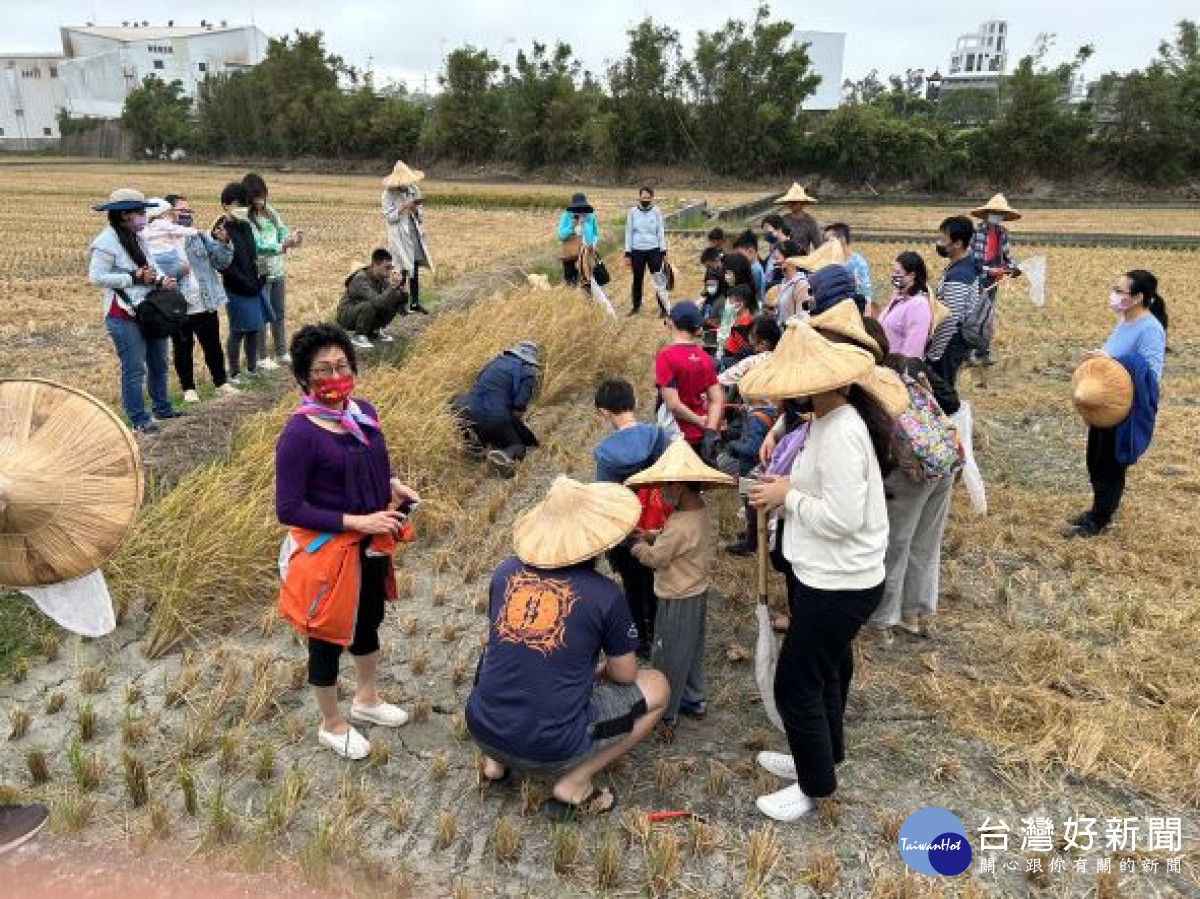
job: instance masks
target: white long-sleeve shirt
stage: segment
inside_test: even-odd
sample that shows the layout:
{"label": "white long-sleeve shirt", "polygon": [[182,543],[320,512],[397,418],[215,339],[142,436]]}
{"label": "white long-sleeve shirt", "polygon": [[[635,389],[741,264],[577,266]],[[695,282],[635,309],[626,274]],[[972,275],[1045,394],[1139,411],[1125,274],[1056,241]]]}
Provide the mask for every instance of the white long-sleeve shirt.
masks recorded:
{"label": "white long-sleeve shirt", "polygon": [[655,205],[648,210],[642,210],[640,206],[635,206],[629,210],[626,217],[625,236],[625,252],[652,250],[667,250],[664,218],[661,212]]}
{"label": "white long-sleeve shirt", "polygon": [[785,501],[784,553],[802,584],[824,590],[856,590],[874,587],[884,580],[889,527],[882,476],[866,425],[853,407],[845,404],[813,420],[807,441],[793,464],[790,489]]}

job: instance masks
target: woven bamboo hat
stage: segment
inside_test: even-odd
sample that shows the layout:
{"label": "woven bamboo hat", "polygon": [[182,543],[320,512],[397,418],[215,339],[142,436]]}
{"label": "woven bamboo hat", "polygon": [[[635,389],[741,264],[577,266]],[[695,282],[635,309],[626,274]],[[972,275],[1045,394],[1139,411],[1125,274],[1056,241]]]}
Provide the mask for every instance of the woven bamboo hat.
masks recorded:
{"label": "woven bamboo hat", "polygon": [[810,254],[791,258],[787,261],[810,273],[814,273],[831,265],[844,265],[846,261],[845,251],[840,241],[832,237]]}
{"label": "woven bamboo hat", "polygon": [[874,366],[873,356],[867,351],[848,344],[834,344],[823,337],[806,323],[794,321],[789,323],[783,336],[769,360],[756,366],[746,373],[739,384],[739,390],[743,395],[776,399],[810,396],[849,385],[869,374]]}
{"label": "woven bamboo hat", "polygon": [[0,380],[0,584],[15,587],[49,585],[73,579],[98,569],[120,545],[133,523],[143,495],[140,455],[134,438],[113,412],[85,392],[40,379]]}
{"label": "woven bamboo hat", "polygon": [[856,382],[863,390],[879,403],[891,418],[895,419],[909,409],[911,400],[908,389],[899,375],[893,369],[877,364],[870,373]]}
{"label": "woven bamboo hat", "polygon": [[737,479],[705,464],[688,443],[681,438],[671,442],[667,449],[653,465],[626,480],[625,485],[630,488],[660,486],[670,483],[692,483],[715,487],[737,487]]}
{"label": "woven bamboo hat", "polygon": [[787,192],[778,198],[776,203],[780,205],[791,203],[805,203],[814,204],[820,202],[816,199],[808,195],[804,187],[797,182],[793,183]]}
{"label": "woven bamboo hat", "polygon": [[869,351],[874,357],[877,364],[883,362],[884,354],[881,347],[866,331],[860,314],[854,302],[844,301],[835,304],[820,314],[810,319],[809,324],[824,336],[834,334],[844,338]]}
{"label": "woven bamboo hat", "polygon": [[1132,380],[1128,372],[1120,362],[1108,356],[1099,356],[1084,361],[1075,371],[1072,378],[1073,403],[1077,411],[1087,424],[1100,428],[1114,427],[1124,421],[1131,409],[1134,391]]}
{"label": "woven bamboo hat", "polygon": [[514,550],[523,563],[540,568],[560,568],[584,562],[615,546],[631,533],[641,515],[641,505],[636,495],[619,484],[607,483],[583,484],[561,474],[553,482],[544,500],[523,512],[515,522],[513,532]]}
{"label": "woven bamboo hat", "polygon": [[990,214],[1001,214],[1005,220],[1016,220],[1022,217],[1020,213],[1010,207],[1003,193],[997,193],[984,205],[972,210],[971,215],[977,218],[985,218]]}
{"label": "woven bamboo hat", "polygon": [[397,161],[391,173],[382,180],[383,185],[388,188],[400,188],[416,184],[425,178],[425,172],[418,170],[413,170],[402,161]]}

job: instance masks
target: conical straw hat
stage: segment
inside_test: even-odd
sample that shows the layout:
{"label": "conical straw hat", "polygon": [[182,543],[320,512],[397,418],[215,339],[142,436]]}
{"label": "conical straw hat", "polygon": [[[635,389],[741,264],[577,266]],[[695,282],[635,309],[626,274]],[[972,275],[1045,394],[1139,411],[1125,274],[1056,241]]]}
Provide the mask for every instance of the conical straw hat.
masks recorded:
{"label": "conical straw hat", "polygon": [[840,241],[832,237],[811,253],[807,255],[789,258],[788,261],[800,268],[813,273],[831,265],[844,265],[846,261],[844,249]]}
{"label": "conical straw hat", "polygon": [[692,483],[718,487],[737,487],[737,479],[705,464],[685,439],[675,439],[655,464],[626,480],[625,485],[631,488],[657,486],[672,483]]}
{"label": "conical straw hat", "polygon": [[834,344],[823,337],[805,322],[793,321],[788,324],[786,331],[769,360],[756,366],[744,375],[738,389],[743,395],[778,399],[809,396],[846,386],[869,374],[874,366],[874,359],[868,351],[848,344]]}
{"label": "conical straw hat", "polygon": [[984,205],[971,211],[971,215],[978,218],[985,218],[989,214],[1001,214],[1005,220],[1016,220],[1022,217],[1020,213],[1010,207],[1003,193],[997,193]]}
{"label": "conical straw hat", "polygon": [[397,161],[392,172],[382,180],[383,186],[390,188],[399,188],[415,184],[425,179],[425,172],[418,170],[414,170],[401,161]]}
{"label": "conical straw hat", "polygon": [[777,204],[798,203],[818,203],[818,200],[808,195],[804,187],[797,182],[793,182],[789,190],[776,201]]}
{"label": "conical straw hat", "polygon": [[1100,428],[1109,428],[1120,424],[1129,414],[1132,405],[1134,390],[1132,380],[1128,372],[1120,362],[1108,356],[1099,356],[1084,361],[1076,370],[1072,378],[1073,403],[1077,411],[1087,424]]}
{"label": "conical straw hat", "polygon": [[882,363],[884,356],[881,347],[867,332],[857,306],[852,302],[843,301],[835,304],[820,314],[811,318],[808,323],[824,336],[835,334],[848,340],[872,353],[877,363]]}
{"label": "conical straw hat", "polygon": [[893,369],[877,364],[870,374],[855,382],[884,409],[891,418],[895,419],[909,409],[911,400],[908,389],[899,375]]}
{"label": "conical straw hat", "polygon": [[41,379],[0,380],[0,584],[17,587],[57,584],[97,570],[121,544],[133,523],[143,495],[140,455],[134,438],[112,411],[84,392]]}
{"label": "conical straw hat", "polygon": [[515,553],[526,564],[542,568],[560,568],[584,562],[615,546],[631,533],[641,515],[641,505],[636,495],[620,484],[606,483],[582,484],[561,474],[553,483],[544,500],[522,513],[514,524],[513,540]]}

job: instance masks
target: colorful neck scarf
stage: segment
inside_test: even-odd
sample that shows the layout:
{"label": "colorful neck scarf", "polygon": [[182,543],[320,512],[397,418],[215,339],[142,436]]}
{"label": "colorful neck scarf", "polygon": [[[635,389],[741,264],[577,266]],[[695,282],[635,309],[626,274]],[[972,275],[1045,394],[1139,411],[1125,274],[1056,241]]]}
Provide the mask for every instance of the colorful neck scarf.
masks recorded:
{"label": "colorful neck scarf", "polygon": [[369,439],[363,430],[362,425],[379,432],[381,428],[377,420],[362,412],[359,406],[351,400],[347,402],[343,410],[337,411],[319,402],[312,396],[304,395],[291,414],[309,416],[325,421],[337,423],[364,445],[369,445]]}

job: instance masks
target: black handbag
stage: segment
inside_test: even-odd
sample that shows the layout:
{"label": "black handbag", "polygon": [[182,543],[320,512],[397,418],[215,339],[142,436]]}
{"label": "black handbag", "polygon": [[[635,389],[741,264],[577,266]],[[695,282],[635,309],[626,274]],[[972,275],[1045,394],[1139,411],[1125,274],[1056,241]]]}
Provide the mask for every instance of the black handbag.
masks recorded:
{"label": "black handbag", "polygon": [[187,300],[180,291],[155,288],[148,292],[141,302],[134,307],[123,290],[116,291],[134,310],[135,318],[145,340],[158,340],[179,336],[187,320]]}
{"label": "black handbag", "polygon": [[611,276],[603,260],[598,258],[593,266],[591,275],[594,282],[601,287],[606,286],[611,280]]}

